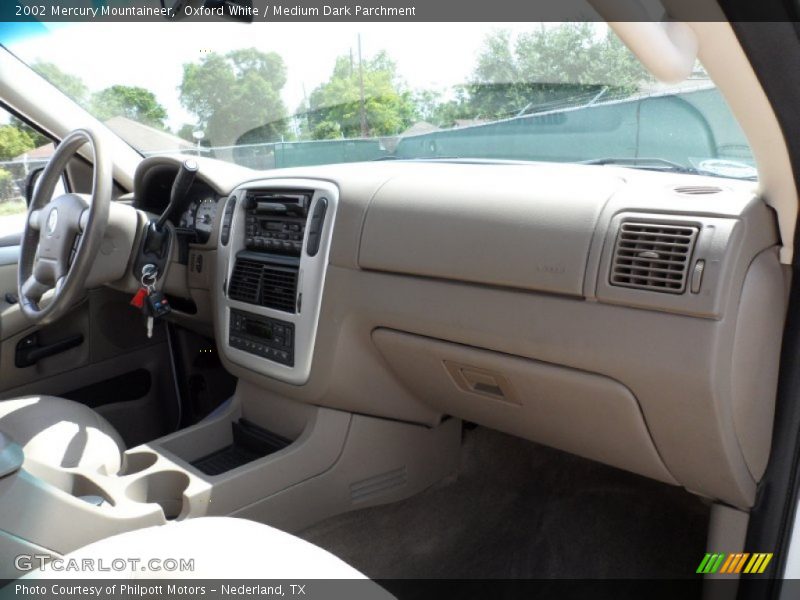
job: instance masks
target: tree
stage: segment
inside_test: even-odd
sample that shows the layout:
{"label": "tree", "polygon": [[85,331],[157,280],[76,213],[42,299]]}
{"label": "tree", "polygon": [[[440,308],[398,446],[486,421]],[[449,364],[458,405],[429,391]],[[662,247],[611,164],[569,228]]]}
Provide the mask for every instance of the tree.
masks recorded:
{"label": "tree", "polygon": [[374,57],[363,61],[361,74],[349,55],[338,56],[330,79],[313,90],[308,101],[308,128],[313,139],[329,139],[335,137],[358,137],[362,135],[361,124],[360,78],[363,78],[367,132],[369,136],[392,135],[399,133],[413,123],[418,114],[412,94],[399,79],[395,64],[384,51]]}
{"label": "tree", "polygon": [[24,131],[12,125],[4,125],[0,127],[0,160],[10,160],[34,148],[34,143],[30,136]]}
{"label": "tree", "polygon": [[464,85],[459,85],[454,87],[454,97],[446,101],[440,101],[427,110],[429,115],[426,119],[435,125],[445,127],[451,127],[456,120],[470,119],[475,117],[476,109],[472,104],[468,88]]}
{"label": "tree", "polygon": [[211,53],[196,63],[184,64],[182,82],[179,88],[181,104],[197,117],[197,127],[204,131],[206,139],[213,145],[233,145],[244,135],[249,142],[266,142],[280,140],[287,127],[287,110],[281,98],[281,91],[286,82],[286,69],[282,58],[275,52],[266,53],[252,48],[232,51],[226,54]]}
{"label": "tree", "polygon": [[31,65],[34,70],[72,99],[79,104],[83,106],[87,105],[88,95],[88,89],[80,77],[67,73],[63,71],[53,63],[41,61],[37,61]]}
{"label": "tree", "polygon": [[513,44],[509,32],[505,30],[494,31],[486,38],[470,82],[467,86],[469,97],[467,104],[471,117],[494,118],[510,117],[534,109],[571,101],[586,100],[603,91],[607,95],[628,95],[636,91],[642,81],[648,78],[648,74],[635,57],[609,29],[604,35],[599,35],[593,23],[570,23],[521,34]]}
{"label": "tree", "polygon": [[[11,172],[4,168],[0,168],[0,202],[6,202],[13,199],[19,194],[16,193],[14,182],[14,178]],[[0,217],[10,213],[4,212],[0,212]]]}
{"label": "tree", "polygon": [[153,92],[140,87],[118,85],[114,85],[91,95],[90,110],[99,120],[105,120],[119,116],[162,129],[166,129],[164,121],[167,117],[167,111],[157,100]]}
{"label": "tree", "polygon": [[197,130],[197,126],[187,123],[185,123],[177,130],[176,135],[181,138],[192,143],[197,143],[193,136],[193,133]]}
{"label": "tree", "polygon": [[37,130],[18,118],[11,116],[9,122],[9,124],[21,130],[28,135],[31,139],[34,147],[38,147],[50,143],[52,140]]}

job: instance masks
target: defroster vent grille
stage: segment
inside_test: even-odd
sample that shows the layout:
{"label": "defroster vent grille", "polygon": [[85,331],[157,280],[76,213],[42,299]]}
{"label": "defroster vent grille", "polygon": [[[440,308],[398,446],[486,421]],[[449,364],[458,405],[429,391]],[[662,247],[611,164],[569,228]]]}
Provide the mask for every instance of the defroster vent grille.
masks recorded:
{"label": "defroster vent grille", "polygon": [[279,265],[243,258],[237,258],[229,286],[228,294],[231,299],[292,313],[296,312],[297,272],[296,268]]}
{"label": "defroster vent grille", "polygon": [[610,277],[611,285],[676,294],[681,294],[685,290],[689,265],[699,228],[692,225],[685,226],[668,224],[625,222],[620,225],[615,247]]}

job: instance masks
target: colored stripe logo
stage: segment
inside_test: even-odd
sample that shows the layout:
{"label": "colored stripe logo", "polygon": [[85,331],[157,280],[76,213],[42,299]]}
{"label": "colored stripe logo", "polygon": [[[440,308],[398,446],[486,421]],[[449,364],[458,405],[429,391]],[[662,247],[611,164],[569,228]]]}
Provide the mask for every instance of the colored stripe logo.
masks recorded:
{"label": "colored stripe logo", "polygon": [[701,574],[761,574],[765,571],[773,556],[773,553],[706,553],[697,569],[696,573]]}

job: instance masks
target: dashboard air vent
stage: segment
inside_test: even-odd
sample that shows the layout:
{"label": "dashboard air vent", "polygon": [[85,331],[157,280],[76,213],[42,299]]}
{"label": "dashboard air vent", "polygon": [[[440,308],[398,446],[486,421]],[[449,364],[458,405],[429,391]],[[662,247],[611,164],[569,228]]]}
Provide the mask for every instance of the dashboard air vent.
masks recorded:
{"label": "dashboard air vent", "polygon": [[694,186],[680,186],[673,188],[678,194],[687,195],[708,195],[720,193],[723,191],[722,187],[705,185],[698,185]]}
{"label": "dashboard air vent", "polygon": [[692,225],[681,226],[668,224],[625,222],[620,225],[613,256],[610,279],[611,285],[668,293],[681,294],[685,289],[689,264],[699,228]]}
{"label": "dashboard air vent", "polygon": [[229,287],[229,295],[231,299],[292,313],[296,312],[297,268],[288,267],[244,258],[237,258]]}

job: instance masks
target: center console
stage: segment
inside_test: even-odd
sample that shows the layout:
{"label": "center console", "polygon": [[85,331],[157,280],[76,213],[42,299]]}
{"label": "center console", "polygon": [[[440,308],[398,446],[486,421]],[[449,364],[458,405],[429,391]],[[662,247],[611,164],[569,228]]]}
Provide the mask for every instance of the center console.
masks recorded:
{"label": "center console", "polygon": [[220,351],[227,360],[261,374],[296,385],[304,384],[309,378],[333,226],[338,198],[338,189],[330,183],[316,180],[288,179],[249,182],[235,189],[227,200],[220,233],[217,269],[217,316],[215,320]]}
{"label": "center console", "polygon": [[[97,540],[124,531],[203,516],[226,515],[256,520],[293,532],[335,514],[410,497],[453,473],[457,469],[461,437],[461,422],[454,418],[435,423],[417,424],[298,402],[278,391],[268,391],[249,378],[240,377],[234,396],[199,423],[123,452],[120,468],[104,470],[41,466],[12,453],[5,469],[0,461],[0,555],[9,556],[35,552],[62,555]],[[315,179],[268,179],[240,184],[224,202],[218,236],[213,283],[216,341],[224,364],[300,386],[309,379],[339,196],[336,185]],[[0,565],[0,579],[18,576],[15,565]],[[0,459],[5,455],[0,437]]]}
{"label": "center console", "polygon": [[[288,531],[297,531],[324,518],[350,510],[395,501],[419,492],[452,473],[457,467],[461,422],[453,418],[434,428],[365,416],[304,404],[271,394],[241,380],[233,398],[200,423],[123,452],[119,470],[50,466],[24,460],[22,450],[0,433],[0,556],[32,555],[58,557],[110,535],[196,517],[229,515],[264,522]],[[0,561],[0,579],[12,579],[24,574],[13,560]]]}

